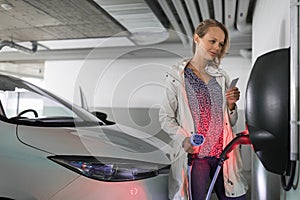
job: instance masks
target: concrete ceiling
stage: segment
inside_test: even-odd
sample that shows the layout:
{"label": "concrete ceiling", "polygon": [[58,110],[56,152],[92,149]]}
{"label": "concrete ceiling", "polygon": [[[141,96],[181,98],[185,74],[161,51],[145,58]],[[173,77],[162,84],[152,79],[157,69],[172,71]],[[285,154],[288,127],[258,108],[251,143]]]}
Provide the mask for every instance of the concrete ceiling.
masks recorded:
{"label": "concrete ceiling", "polygon": [[[198,23],[207,18],[214,18],[224,23],[230,31],[231,46],[229,54],[234,55],[249,55],[252,44],[252,17],[255,6],[255,0],[0,0],[0,61],[4,62],[28,60],[36,60],[40,61],[48,59],[67,59],[84,58],[92,49],[96,49],[102,57],[109,56],[114,51],[135,51],[135,56],[149,56],[149,51],[144,51],[139,54],[138,50],[142,48],[171,50],[178,49],[180,53],[187,52],[191,45],[191,37],[194,29]],[[160,56],[171,56],[172,54],[165,53]]]}
{"label": "concrete ceiling", "polygon": [[94,38],[110,37],[117,34],[127,36],[129,35],[125,28],[102,9],[98,4],[91,0],[16,0],[12,1],[4,0],[0,0],[0,36],[1,40],[12,40],[16,42],[54,40],[71,39]]}

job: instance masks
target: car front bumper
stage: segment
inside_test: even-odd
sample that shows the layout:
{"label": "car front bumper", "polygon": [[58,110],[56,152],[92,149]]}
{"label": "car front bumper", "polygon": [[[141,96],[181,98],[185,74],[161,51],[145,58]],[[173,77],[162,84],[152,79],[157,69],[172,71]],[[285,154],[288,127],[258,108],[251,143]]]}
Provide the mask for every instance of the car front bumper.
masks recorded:
{"label": "car front bumper", "polygon": [[79,199],[90,200],[129,200],[168,200],[168,174],[160,174],[158,176],[146,179],[134,181],[116,182],[107,182],[99,181],[87,178],[83,176],[79,177],[67,186],[54,195],[50,200],[55,200],[62,199],[66,200],[70,199],[75,200]]}

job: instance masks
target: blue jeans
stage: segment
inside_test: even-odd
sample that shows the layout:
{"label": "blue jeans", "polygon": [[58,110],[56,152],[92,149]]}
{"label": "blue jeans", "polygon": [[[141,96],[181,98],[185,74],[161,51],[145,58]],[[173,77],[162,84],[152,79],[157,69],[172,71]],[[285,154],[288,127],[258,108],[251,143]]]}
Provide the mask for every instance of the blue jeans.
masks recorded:
{"label": "blue jeans", "polygon": [[[191,186],[193,200],[204,200],[206,196],[207,188],[209,187],[209,183],[210,183],[209,179],[212,179],[214,175],[219,162],[219,159],[215,157],[207,157],[203,158],[196,158],[194,161],[191,174],[191,182],[192,188]],[[221,169],[215,184],[214,189],[219,200],[245,200],[247,195],[243,195],[239,197],[226,197],[225,193],[224,184],[223,174],[222,169]]]}

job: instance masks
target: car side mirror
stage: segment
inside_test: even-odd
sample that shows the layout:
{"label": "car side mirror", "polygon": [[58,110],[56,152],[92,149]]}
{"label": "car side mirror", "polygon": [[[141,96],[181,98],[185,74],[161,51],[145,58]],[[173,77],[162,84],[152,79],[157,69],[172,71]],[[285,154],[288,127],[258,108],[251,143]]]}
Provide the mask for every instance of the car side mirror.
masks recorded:
{"label": "car side mirror", "polygon": [[107,119],[107,114],[99,111],[92,111],[94,112],[90,112],[103,122],[107,125],[112,125],[116,123],[108,120]]}

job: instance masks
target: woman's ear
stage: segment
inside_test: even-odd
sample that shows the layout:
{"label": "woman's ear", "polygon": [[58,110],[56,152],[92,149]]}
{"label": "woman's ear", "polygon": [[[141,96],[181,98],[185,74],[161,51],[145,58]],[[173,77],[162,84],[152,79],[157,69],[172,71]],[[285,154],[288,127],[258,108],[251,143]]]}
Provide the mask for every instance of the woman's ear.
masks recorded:
{"label": "woman's ear", "polygon": [[198,34],[195,33],[193,37],[194,42],[198,45],[199,45],[200,39],[198,35]]}

